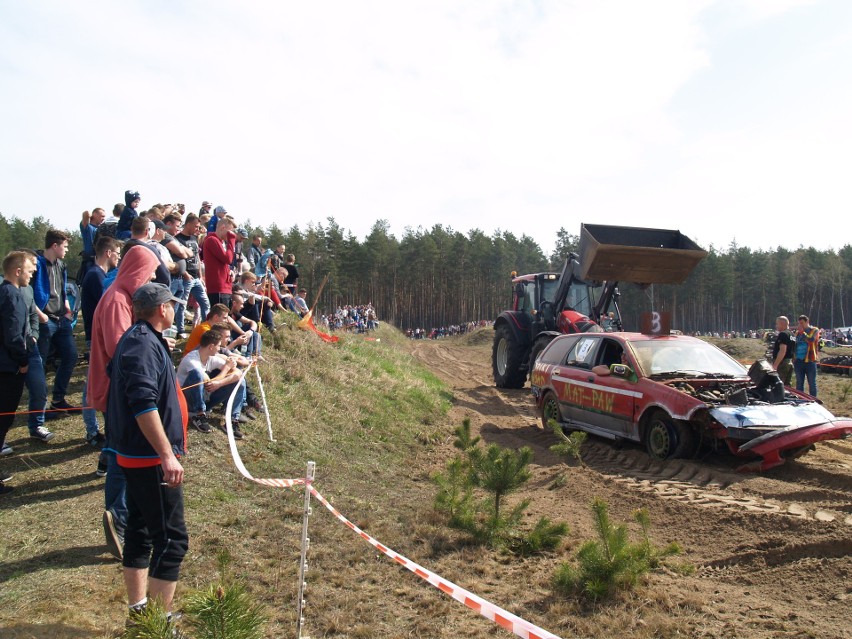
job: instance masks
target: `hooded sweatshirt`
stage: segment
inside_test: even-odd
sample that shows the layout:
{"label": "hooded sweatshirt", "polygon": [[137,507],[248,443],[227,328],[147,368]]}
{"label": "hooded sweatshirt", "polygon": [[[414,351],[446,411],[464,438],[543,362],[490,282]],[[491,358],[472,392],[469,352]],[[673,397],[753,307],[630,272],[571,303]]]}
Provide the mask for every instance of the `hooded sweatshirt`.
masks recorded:
{"label": "hooded sweatshirt", "polygon": [[150,281],[159,263],[159,259],[154,252],[143,246],[132,246],[122,258],[115,281],[104,293],[96,308],[93,319],[88,382],[88,401],[96,410],[106,411],[110,380],[107,367],[123,334],[130,328],[134,321],[132,307],[132,296],[139,287]]}

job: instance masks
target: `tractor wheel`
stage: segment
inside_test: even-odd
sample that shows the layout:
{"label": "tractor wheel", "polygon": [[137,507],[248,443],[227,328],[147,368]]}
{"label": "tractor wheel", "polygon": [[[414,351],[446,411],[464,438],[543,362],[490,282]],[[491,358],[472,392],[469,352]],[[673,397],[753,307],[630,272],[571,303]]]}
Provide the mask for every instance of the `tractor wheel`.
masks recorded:
{"label": "tractor wheel", "polygon": [[530,375],[536,362],[543,351],[550,343],[554,337],[551,336],[540,336],[534,343],[530,352],[529,369]]}
{"label": "tractor wheel", "polygon": [[492,364],[494,381],[498,388],[522,388],[526,381],[526,372],[521,369],[524,362],[525,350],[516,340],[507,326],[502,325],[496,328],[492,354]]}
{"label": "tractor wheel", "polygon": [[543,398],[540,409],[542,426],[547,431],[551,431],[551,419],[561,426],[562,420],[558,399],[553,392],[547,391]]}
{"label": "tractor wheel", "polygon": [[649,455],[653,458],[659,460],[664,460],[673,457],[678,446],[677,435],[674,425],[671,419],[663,413],[656,413],[650,420],[645,430],[644,436],[646,449]]}

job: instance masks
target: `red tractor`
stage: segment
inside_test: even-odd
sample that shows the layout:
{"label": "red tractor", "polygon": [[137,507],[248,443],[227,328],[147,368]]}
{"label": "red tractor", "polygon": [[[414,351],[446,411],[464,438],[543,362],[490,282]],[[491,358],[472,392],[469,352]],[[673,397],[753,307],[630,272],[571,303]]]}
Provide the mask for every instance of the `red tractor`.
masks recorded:
{"label": "red tractor", "polygon": [[513,309],[502,312],[494,324],[495,334],[492,352],[492,369],[496,386],[502,388],[522,388],[537,357],[553,338],[560,334],[622,329],[618,285],[619,281],[642,285],[682,283],[707,253],[678,231],[672,230],[581,224],[579,254],[569,253],[561,273],[547,272],[513,277]]}

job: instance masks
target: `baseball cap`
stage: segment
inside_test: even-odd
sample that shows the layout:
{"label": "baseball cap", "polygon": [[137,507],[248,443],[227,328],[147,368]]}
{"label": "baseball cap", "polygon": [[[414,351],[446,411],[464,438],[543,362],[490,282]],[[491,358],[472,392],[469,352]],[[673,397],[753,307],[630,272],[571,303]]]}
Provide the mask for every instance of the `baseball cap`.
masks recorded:
{"label": "baseball cap", "polygon": [[202,207],[210,206],[213,204],[210,202],[205,200],[205,201],[202,202]]}
{"label": "baseball cap", "polygon": [[161,220],[157,218],[153,218],[151,221],[155,228],[162,230],[166,230],[168,228],[165,223]]}
{"label": "baseball cap", "polygon": [[214,214],[219,215],[217,214],[223,213],[227,213],[226,207],[222,206],[217,206],[214,210]]}
{"label": "baseball cap", "polygon": [[168,287],[162,284],[152,282],[142,285],[133,295],[132,300],[135,307],[146,308],[152,308],[170,302],[182,303],[180,299],[176,298],[172,293]]}

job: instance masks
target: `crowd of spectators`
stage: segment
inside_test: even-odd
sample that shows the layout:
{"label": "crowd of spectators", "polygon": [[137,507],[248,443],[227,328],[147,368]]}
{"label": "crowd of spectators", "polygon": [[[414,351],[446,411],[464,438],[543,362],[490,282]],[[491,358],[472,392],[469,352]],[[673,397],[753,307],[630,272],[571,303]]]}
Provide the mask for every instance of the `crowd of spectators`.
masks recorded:
{"label": "crowd of spectators", "polygon": [[[333,313],[321,315],[319,319],[320,325],[329,331],[335,331],[340,330],[355,333],[364,333],[375,330],[379,324],[373,304],[369,303],[365,305],[352,305],[338,306]],[[307,311],[306,304],[303,309]]]}
{"label": "crowd of spectators", "polygon": [[492,325],[494,321],[486,320],[472,321],[460,324],[439,327],[428,330],[421,328],[410,328],[405,330],[406,336],[411,339],[436,339],[458,335],[462,335],[472,331],[477,328]]}
{"label": "crowd of spectators", "polygon": [[[99,207],[82,215],[79,227],[82,240],[81,266],[76,274],[68,275],[65,259],[72,236],[60,230],[49,229],[39,250],[24,248],[10,252],[3,261],[4,280],[0,286],[0,457],[16,453],[6,440],[26,386],[29,397],[26,420],[30,438],[46,444],[56,437],[48,422],[82,412],[86,445],[100,451],[96,472],[105,479],[102,522],[109,551],[124,562],[131,612],[145,606],[138,593],[145,591],[142,566],[165,565],[153,583],[166,595],[175,589],[159,582],[175,582],[185,547],[159,547],[154,530],[182,539],[182,500],[179,521],[168,519],[178,512],[177,504],[160,522],[148,500],[164,486],[179,487],[183,471],[178,460],[185,447],[183,431],[188,426],[204,434],[213,432],[212,412],[236,392],[231,415],[235,439],[243,439],[243,430],[263,407],[242,373],[256,359],[263,359],[261,327],[275,332],[274,312],[283,308],[304,317],[309,311],[294,255],[283,245],[264,249],[262,236],[249,237],[224,207],[204,201],[198,213],[187,212],[182,204],[157,204],[143,210],[140,193],[130,190],[109,216]],[[67,400],[70,381],[79,358],[74,332],[78,303],[88,363],[81,407]],[[340,308],[330,319],[335,327],[369,331],[377,325],[374,308],[369,306]],[[12,492],[11,477],[0,465],[0,497]],[[157,467],[160,481],[151,484],[153,475],[139,470]],[[168,361],[169,372],[163,369],[160,350]],[[224,421],[218,420],[215,427],[225,432]],[[186,340],[181,352],[176,348],[178,340]],[[54,364],[51,375],[46,374],[48,361]]]}

